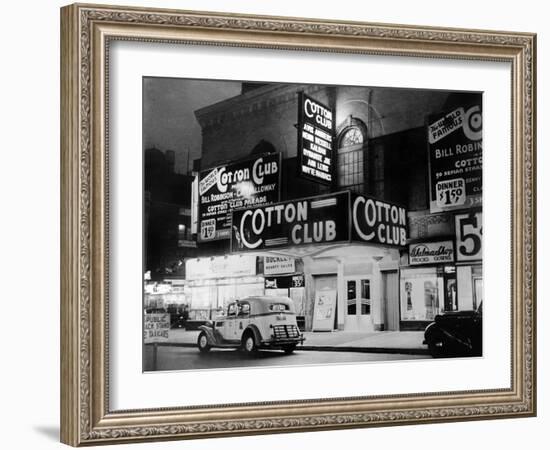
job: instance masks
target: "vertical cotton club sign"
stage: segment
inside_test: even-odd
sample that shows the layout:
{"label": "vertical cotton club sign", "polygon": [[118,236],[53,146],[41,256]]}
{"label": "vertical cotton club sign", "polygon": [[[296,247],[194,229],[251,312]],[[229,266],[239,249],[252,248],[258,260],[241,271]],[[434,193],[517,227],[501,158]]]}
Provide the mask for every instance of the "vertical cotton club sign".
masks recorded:
{"label": "vertical cotton club sign", "polygon": [[334,127],[333,112],[330,108],[300,91],[299,96],[298,121],[298,170],[300,176],[314,182],[331,185],[333,179],[333,145]]}

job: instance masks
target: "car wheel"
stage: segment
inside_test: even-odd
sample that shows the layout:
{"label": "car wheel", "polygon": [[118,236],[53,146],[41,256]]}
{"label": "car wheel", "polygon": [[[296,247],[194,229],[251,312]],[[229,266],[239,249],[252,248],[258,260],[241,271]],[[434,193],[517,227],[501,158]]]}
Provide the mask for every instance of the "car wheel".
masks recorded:
{"label": "car wheel", "polygon": [[440,358],[444,356],[444,345],[443,341],[439,340],[433,340],[429,342],[428,347],[430,353],[433,358]]}
{"label": "car wheel", "polygon": [[296,345],[294,344],[290,345],[287,345],[282,347],[285,354],[292,354],[296,348]]}
{"label": "car wheel", "polygon": [[257,346],[253,333],[249,332],[243,336],[242,343],[242,349],[246,354],[250,355],[254,354],[257,350]]}
{"label": "car wheel", "polygon": [[208,352],[211,348],[211,346],[208,341],[208,336],[207,338],[206,332],[202,331],[199,335],[197,342],[198,347],[200,351],[200,352],[204,353]]}

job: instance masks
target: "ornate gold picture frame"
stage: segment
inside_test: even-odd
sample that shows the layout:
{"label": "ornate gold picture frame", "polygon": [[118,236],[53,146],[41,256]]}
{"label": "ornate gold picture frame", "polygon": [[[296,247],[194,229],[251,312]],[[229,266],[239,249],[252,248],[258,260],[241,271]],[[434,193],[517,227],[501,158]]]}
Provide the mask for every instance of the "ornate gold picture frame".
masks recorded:
{"label": "ornate gold picture frame", "polygon": [[[61,441],[72,446],[173,439],[188,439],[223,436],[288,432],[514,417],[528,417],[536,414],[536,210],[535,105],[536,69],[536,36],[530,33],[438,28],[309,19],[75,4],[61,9]],[[490,61],[508,63],[511,69],[511,118],[502,128],[511,127],[511,149],[502,151],[511,161],[511,234],[510,386],[505,388],[363,396],[332,398],[292,399],[246,403],[165,406],[115,411],[111,405],[109,334],[109,190],[113,174],[109,172],[109,82],[110,46],[118,41],[214,46],[327,53],[458,60],[473,64]]]}

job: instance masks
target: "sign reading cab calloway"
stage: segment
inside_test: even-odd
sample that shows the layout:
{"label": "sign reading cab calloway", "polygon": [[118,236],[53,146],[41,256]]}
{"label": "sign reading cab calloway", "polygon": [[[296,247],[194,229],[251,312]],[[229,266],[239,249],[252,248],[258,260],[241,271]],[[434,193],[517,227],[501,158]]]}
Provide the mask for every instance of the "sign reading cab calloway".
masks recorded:
{"label": "sign reading cab calloway", "polygon": [[232,234],[231,251],[237,252],[319,244],[358,241],[395,247],[401,247],[406,245],[407,232],[406,221],[406,209],[396,205],[364,196],[355,196],[351,202],[350,193],[346,191],[317,197],[292,200],[271,205],[233,211],[232,216]]}
{"label": "sign reading cab calloway", "polygon": [[319,183],[326,184],[332,184],[333,162],[333,147],[334,125],[333,111],[323,104],[301,92],[299,93],[298,136],[298,168],[300,176]]}
{"label": "sign reading cab calloway", "polygon": [[200,173],[198,187],[199,193],[198,222],[198,238],[199,242],[209,241],[230,238],[231,228],[231,211],[234,209],[274,203],[279,200],[279,194],[281,163],[280,154],[268,154],[207,170]]}

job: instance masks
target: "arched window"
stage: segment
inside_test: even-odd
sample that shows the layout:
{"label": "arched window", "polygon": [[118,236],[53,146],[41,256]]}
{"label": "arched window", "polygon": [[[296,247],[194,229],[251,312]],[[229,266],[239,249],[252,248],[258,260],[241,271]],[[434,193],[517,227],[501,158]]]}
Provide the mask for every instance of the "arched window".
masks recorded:
{"label": "arched window", "polygon": [[363,193],[365,190],[365,185],[366,181],[365,176],[366,150],[366,133],[367,129],[363,122],[350,116],[342,126],[338,134],[337,169],[337,180],[339,189],[347,189],[357,193]]}

